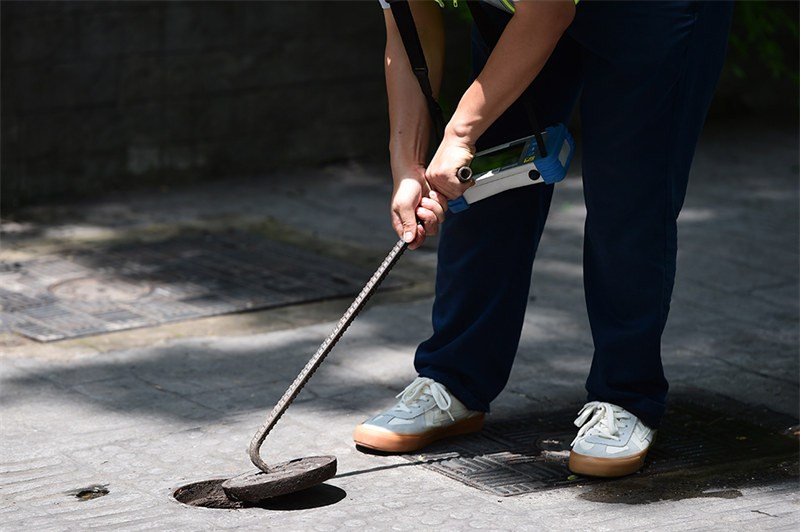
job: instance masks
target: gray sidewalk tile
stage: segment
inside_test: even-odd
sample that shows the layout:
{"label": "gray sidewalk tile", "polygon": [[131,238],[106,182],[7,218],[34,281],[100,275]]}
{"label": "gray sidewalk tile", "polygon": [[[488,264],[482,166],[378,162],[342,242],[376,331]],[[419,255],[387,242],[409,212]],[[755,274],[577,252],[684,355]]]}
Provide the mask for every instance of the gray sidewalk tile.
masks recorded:
{"label": "gray sidewalk tile", "polygon": [[[173,490],[190,483],[228,477],[253,469],[246,452],[251,438],[276,402],[331,329],[350,301],[339,300],[44,344],[12,336],[9,321],[0,332],[0,520],[3,530],[419,530],[595,531],[600,530],[796,530],[800,523],[800,494],[796,480],[747,485],[726,485],[721,476],[673,493],[645,474],[617,482],[579,482],[566,487],[504,498],[466,485],[425,468],[423,461],[360,452],[353,447],[352,432],[357,424],[390,404],[414,376],[412,352],[429,333],[436,242],[433,238],[423,249],[403,256],[394,273],[411,285],[372,300],[265,441],[261,452],[268,464],[310,455],[336,455],[339,474],[306,499],[274,501],[272,507],[225,510],[191,507],[173,500]],[[771,130],[753,139],[747,129],[710,129],[701,141],[680,226],[681,249],[672,312],[662,345],[666,372],[674,389],[729,397],[753,408],[798,420],[798,365],[798,214],[797,131]],[[287,241],[372,270],[396,241],[386,211],[391,188],[383,168],[341,167],[251,182],[218,183],[165,194],[136,193],[123,206],[117,198],[55,212],[48,223],[21,219],[47,238],[4,237],[3,261],[66,254],[75,245],[102,246],[118,237],[151,238],[193,230],[219,230],[232,227],[268,235],[285,234]],[[519,353],[508,386],[494,404],[490,419],[509,419],[582,402],[592,348],[582,295],[581,253],[584,212],[578,167],[557,188],[552,211],[539,251]],[[626,491],[637,485],[663,499],[636,505]],[[744,145],[771,156],[760,166],[736,154]],[[82,501],[74,493],[90,486],[105,486],[109,494]]]}

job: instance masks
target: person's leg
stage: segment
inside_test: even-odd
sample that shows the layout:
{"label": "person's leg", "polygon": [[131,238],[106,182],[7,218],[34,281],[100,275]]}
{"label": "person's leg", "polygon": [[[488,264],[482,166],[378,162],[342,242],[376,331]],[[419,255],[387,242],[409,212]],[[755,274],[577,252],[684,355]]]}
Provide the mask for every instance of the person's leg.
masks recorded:
{"label": "person's leg", "polygon": [[[435,300],[433,310],[433,335],[419,346],[415,356],[415,366],[420,376],[399,395],[400,400],[395,406],[356,427],[354,439],[358,445],[390,452],[411,452],[439,438],[480,430],[491,402],[505,386],[517,348],[529,292],[532,263],[549,208],[553,187],[540,184],[506,192],[477,203],[462,213],[448,213],[440,236]],[[575,53],[577,48],[571,39],[565,38],[535,83],[538,120],[543,126],[556,121],[567,122],[578,93],[580,71]],[[533,134],[521,105],[515,105],[480,139],[479,149]],[[558,74],[559,65],[570,65],[566,74]]]}
{"label": "person's leg", "polygon": [[[529,293],[532,264],[545,223],[554,187],[540,184],[509,191],[477,203],[462,213],[448,213],[442,228],[438,251],[436,294],[433,309],[433,335],[419,346],[415,358],[415,366],[419,374],[444,384],[470,409],[488,411],[491,402],[506,385],[517,349]],[[568,122],[580,88],[580,67],[577,57],[578,48],[569,37],[565,37],[533,85],[537,118],[542,127],[555,122]],[[530,135],[532,131],[522,104],[516,103],[480,139],[483,148]],[[483,44],[476,32],[473,47],[477,71],[486,59]]]}
{"label": "person's leg", "polygon": [[723,64],[732,5],[720,2],[587,3],[579,6],[579,16],[572,30],[587,50],[585,86],[581,102],[582,115],[584,192],[587,209],[584,249],[584,280],[587,307],[595,348],[591,370],[586,385],[589,401],[610,403],[629,411],[652,429],[658,428],[664,412],[668,385],[662,367],[660,347],[674,282],[677,247],[677,217],[683,203],[692,156]]}

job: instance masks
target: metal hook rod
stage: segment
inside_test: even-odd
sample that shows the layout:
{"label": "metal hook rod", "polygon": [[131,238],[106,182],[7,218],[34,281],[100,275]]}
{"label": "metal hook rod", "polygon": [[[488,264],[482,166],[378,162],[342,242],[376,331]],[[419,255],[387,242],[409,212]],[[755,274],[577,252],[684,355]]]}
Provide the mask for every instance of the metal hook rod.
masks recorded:
{"label": "metal hook rod", "polygon": [[250,443],[249,452],[252,463],[260,470],[268,474],[273,470],[264,462],[260,455],[260,449],[264,441],[274,426],[287,409],[316,370],[321,364],[348,327],[362,309],[368,300],[409,245],[401,239],[395,245],[330,333],[275,406],[266,420],[256,433]]}

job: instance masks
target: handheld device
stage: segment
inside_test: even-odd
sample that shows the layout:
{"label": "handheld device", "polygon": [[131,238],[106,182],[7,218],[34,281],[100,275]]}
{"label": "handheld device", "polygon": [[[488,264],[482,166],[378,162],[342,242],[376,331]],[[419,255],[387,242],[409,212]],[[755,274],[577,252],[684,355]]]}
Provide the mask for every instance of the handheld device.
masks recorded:
{"label": "handheld device", "polygon": [[479,152],[475,156],[469,167],[458,168],[457,175],[460,180],[465,182],[474,179],[475,185],[471,187],[459,198],[448,202],[449,208],[452,212],[460,212],[466,210],[471,204],[504,191],[538,183],[552,184],[563,179],[574,153],[574,141],[564,124],[558,124],[545,129],[541,134],[547,155],[542,158],[535,136],[526,137]]}

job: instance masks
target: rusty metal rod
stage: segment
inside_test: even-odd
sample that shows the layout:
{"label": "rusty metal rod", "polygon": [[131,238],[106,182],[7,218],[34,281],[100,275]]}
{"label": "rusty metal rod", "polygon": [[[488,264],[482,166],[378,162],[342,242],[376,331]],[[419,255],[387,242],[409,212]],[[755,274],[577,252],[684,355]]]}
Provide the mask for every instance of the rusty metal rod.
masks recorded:
{"label": "rusty metal rod", "polygon": [[252,463],[260,470],[266,473],[273,472],[260,456],[260,449],[264,441],[274,426],[305,385],[364,306],[405,250],[408,244],[401,239],[395,245],[338,322],[331,332],[283,395],[252,439],[249,448],[249,453]]}

